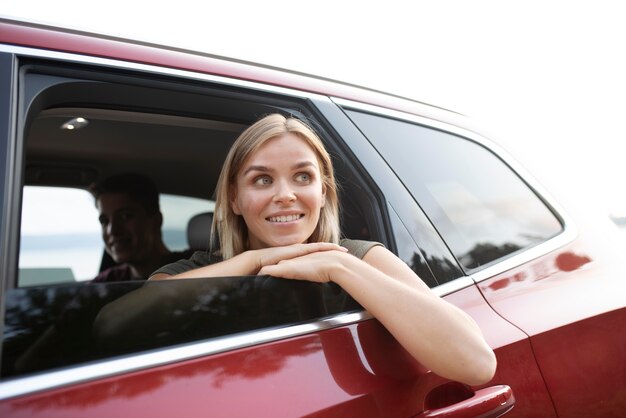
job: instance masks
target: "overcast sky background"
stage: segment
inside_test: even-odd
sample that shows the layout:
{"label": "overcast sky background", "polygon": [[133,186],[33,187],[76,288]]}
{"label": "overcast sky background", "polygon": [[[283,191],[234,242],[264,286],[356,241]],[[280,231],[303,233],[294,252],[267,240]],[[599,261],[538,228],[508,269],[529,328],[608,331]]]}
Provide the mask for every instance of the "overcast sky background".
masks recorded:
{"label": "overcast sky background", "polygon": [[24,0],[1,2],[0,15],[8,17],[182,47],[292,69],[375,88],[458,111],[472,117],[541,182],[566,208],[572,199],[582,201],[605,214],[626,215],[624,147],[626,129],[623,119],[626,94],[626,18],[621,1],[433,1],[429,2],[388,0],[379,2],[345,0],[305,2],[275,0],[204,2],[179,0],[162,7],[158,1],[127,1],[110,0],[105,2]]}

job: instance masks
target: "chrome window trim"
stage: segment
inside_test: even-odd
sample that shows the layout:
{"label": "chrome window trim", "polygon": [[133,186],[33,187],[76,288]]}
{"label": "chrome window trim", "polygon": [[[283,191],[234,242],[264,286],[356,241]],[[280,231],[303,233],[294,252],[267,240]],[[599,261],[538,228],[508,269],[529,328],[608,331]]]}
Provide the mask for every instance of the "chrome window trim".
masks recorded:
{"label": "chrome window trim", "polygon": [[153,367],[220,353],[228,351],[313,333],[338,327],[352,324],[373,318],[367,311],[363,311],[355,313],[348,313],[326,318],[310,323],[273,329],[256,331],[218,338],[200,342],[196,342],[173,348],[165,348],[143,353],[127,355],[121,358],[99,361],[94,364],[71,367],[66,369],[17,378],[0,383],[0,400],[6,399],[51,389],[141,370]]}
{"label": "chrome window trim", "polygon": [[441,297],[455,292],[470,286],[474,284],[474,282],[470,276],[464,276],[459,278],[458,278],[431,288],[431,291],[438,296]]}
{"label": "chrome window trim", "polygon": [[[362,103],[340,98],[332,97],[331,100],[342,108],[357,110],[418,124],[454,134],[477,143],[483,146],[500,158],[536,193],[558,218],[563,227],[562,231],[555,236],[537,245],[524,250],[519,253],[487,266],[483,269],[472,273],[467,277],[477,283],[521,265],[557,249],[573,241],[578,236],[578,230],[570,216],[566,212],[546,190],[510,155],[502,148],[494,142],[472,131],[444,122],[412,114]],[[461,278],[433,288],[436,293],[440,293],[439,288],[457,282]]]}

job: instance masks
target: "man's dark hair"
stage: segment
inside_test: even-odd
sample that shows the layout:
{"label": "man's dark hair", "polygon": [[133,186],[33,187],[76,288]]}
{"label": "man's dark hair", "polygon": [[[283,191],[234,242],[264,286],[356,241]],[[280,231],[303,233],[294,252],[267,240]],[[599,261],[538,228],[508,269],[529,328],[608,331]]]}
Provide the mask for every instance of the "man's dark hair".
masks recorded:
{"label": "man's dark hair", "polygon": [[124,173],[111,176],[91,186],[90,190],[97,201],[102,194],[111,193],[122,193],[127,195],[141,205],[149,215],[153,215],[159,212],[159,193],[157,187],[151,179],[138,173]]}

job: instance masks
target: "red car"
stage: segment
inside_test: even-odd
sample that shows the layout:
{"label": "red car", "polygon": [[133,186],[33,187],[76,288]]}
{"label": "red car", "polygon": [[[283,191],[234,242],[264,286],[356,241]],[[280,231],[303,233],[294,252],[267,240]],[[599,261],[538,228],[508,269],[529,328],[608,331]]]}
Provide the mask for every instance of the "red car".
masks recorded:
{"label": "red car", "polygon": [[[222,416],[444,417],[626,417],[626,275],[622,248],[615,246],[603,220],[568,214],[517,164],[461,115],[432,106],[336,82],[211,56],[6,20],[0,21],[0,165],[4,173],[0,197],[0,263],[3,325],[0,378],[0,417]],[[163,194],[164,236],[169,246],[183,251],[206,247],[214,187],[227,151],[238,134],[262,115],[274,112],[296,115],[312,122],[332,155],[341,187],[342,227],[345,237],[378,240],[405,261],[436,293],[474,317],[497,356],[497,372],[489,383],[473,387],[439,377],[411,358],[389,333],[358,304],[344,304],[345,294],[335,287],[262,277],[227,278],[231,290],[216,293],[215,280],[159,282],[155,287],[164,299],[152,322],[133,333],[103,341],[94,337],[93,327],[102,306],[142,286],[144,282],[94,283],[88,281],[107,265],[88,188],[93,182],[116,173],[136,171],[152,178]]]}

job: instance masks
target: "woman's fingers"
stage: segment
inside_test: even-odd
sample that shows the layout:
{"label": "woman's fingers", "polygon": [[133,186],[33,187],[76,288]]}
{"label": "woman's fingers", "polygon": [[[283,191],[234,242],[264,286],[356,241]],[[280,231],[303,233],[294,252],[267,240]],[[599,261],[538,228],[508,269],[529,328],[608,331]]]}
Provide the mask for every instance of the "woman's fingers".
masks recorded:
{"label": "woman's fingers", "polygon": [[260,267],[263,267],[276,264],[283,260],[287,260],[291,259],[312,253],[330,251],[336,251],[347,252],[347,249],[336,244],[321,242],[316,243],[295,244],[289,246],[268,248],[261,250],[260,255]]}
{"label": "woman's fingers", "polygon": [[259,272],[260,276],[265,274],[283,278],[303,280],[318,282],[330,282],[332,276],[331,271],[333,267],[340,264],[343,256],[346,251],[343,250],[339,251],[319,251],[307,254],[294,258],[286,259],[272,265],[264,266]]}

